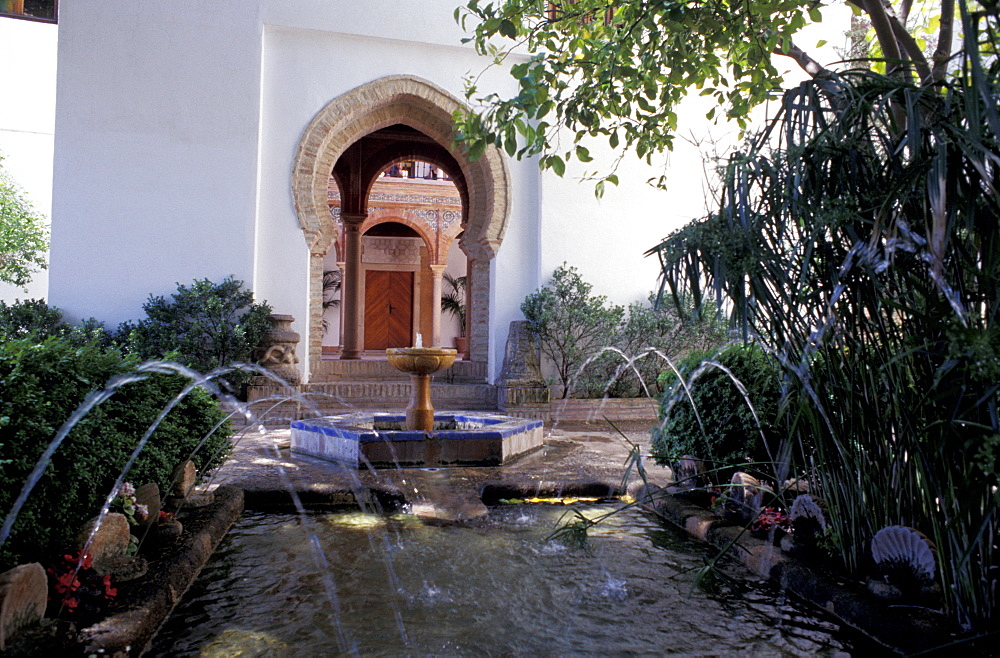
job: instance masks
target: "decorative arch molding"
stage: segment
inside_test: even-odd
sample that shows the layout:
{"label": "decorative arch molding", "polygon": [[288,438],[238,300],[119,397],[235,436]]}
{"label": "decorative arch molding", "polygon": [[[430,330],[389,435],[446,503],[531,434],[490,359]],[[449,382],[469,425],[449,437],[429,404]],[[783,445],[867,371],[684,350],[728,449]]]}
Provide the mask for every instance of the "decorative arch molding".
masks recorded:
{"label": "decorative arch molding", "polygon": [[437,243],[433,235],[428,231],[428,227],[422,219],[410,211],[399,209],[384,209],[370,212],[362,224],[359,232],[363,234],[375,226],[380,224],[392,222],[404,225],[414,230],[423,241],[430,255],[432,262],[437,262]]}
{"label": "decorative arch molding", "polygon": [[399,75],[386,77],[367,83],[332,100],[313,118],[300,140],[293,167],[292,192],[298,220],[311,251],[322,238],[328,219],[327,188],[335,163],[352,143],[377,130],[401,123],[420,131],[448,150],[462,169],[467,186],[468,200],[465,247],[481,258],[492,259],[506,231],[510,207],[509,176],[506,162],[498,150],[492,147],[478,160],[472,161],[465,151],[453,145],[453,112],[465,108],[459,100],[433,83],[414,76]]}
{"label": "decorative arch molding", "polygon": [[398,124],[404,124],[426,135],[448,152],[461,169],[460,177],[455,177],[464,201],[461,246],[469,259],[469,288],[468,293],[470,353],[472,361],[488,362],[490,277],[489,262],[497,253],[506,231],[510,212],[510,184],[506,160],[496,148],[490,147],[475,161],[453,143],[453,113],[465,107],[458,99],[429,81],[414,76],[396,75],[374,80],[335,98],[316,114],[303,133],[296,153],[292,174],[292,194],[298,220],[310,253],[310,308],[308,350],[311,376],[320,371],[322,348],[322,276],[324,255],[338,239],[338,229],[330,214],[328,202],[328,188],[330,177],[338,160],[351,145],[372,132]]}

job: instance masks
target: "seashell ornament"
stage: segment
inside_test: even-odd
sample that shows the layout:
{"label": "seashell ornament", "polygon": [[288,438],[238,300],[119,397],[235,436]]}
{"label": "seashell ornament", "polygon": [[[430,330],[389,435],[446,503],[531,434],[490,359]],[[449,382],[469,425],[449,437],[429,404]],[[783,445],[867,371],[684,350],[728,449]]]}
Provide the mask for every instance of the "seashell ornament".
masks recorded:
{"label": "seashell ornament", "polygon": [[679,459],[674,468],[675,480],[676,486],[691,488],[703,485],[705,468],[704,461],[690,455],[684,455]]}
{"label": "seashell ornament", "polygon": [[827,515],[827,505],[820,497],[807,494],[801,494],[794,499],[789,514],[794,535],[797,543],[807,545],[814,545],[818,539],[825,535],[829,526]]}
{"label": "seashell ornament", "polygon": [[933,590],[936,571],[936,547],[922,532],[905,526],[895,525],[881,529],[871,541],[871,553],[875,566],[876,578],[869,581],[869,589],[883,598],[904,598],[926,594]]}

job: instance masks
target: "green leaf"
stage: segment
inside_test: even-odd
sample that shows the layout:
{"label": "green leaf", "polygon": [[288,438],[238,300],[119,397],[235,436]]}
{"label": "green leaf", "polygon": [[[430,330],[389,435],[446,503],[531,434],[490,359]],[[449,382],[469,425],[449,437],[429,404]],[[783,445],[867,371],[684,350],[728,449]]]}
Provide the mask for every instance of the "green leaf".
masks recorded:
{"label": "green leaf", "polygon": [[478,160],[485,152],[486,146],[486,142],[482,140],[477,140],[471,144],[468,151],[468,155],[471,160]]}
{"label": "green leaf", "polygon": [[513,131],[509,131],[504,141],[504,148],[506,152],[510,157],[514,157],[516,150],[516,141],[513,135]]}
{"label": "green leaf", "polygon": [[556,155],[551,155],[548,161],[549,165],[556,174],[560,177],[564,176],[565,170],[565,164],[563,160],[560,156]]}
{"label": "green leaf", "polygon": [[581,145],[576,145],[576,155],[577,159],[581,162],[590,162],[594,159],[590,155],[588,149]]}
{"label": "green leaf", "polygon": [[499,33],[503,36],[513,39],[517,37],[517,29],[514,23],[508,19],[504,19],[500,22],[499,29]]}

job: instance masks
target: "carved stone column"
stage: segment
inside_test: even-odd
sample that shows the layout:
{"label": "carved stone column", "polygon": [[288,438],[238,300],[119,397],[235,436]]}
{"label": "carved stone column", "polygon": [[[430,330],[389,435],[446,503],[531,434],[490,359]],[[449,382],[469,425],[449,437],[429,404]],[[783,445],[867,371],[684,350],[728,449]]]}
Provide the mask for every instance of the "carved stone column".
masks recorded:
{"label": "carved stone column", "polygon": [[296,347],[300,339],[300,335],[292,330],[291,325],[295,318],[290,315],[272,314],[267,317],[271,324],[271,329],[261,343],[258,363],[283,379],[291,386],[300,384],[301,378],[298,370],[295,366],[299,361],[296,355]]}
{"label": "carved stone column", "polygon": [[469,340],[469,351],[472,361],[486,363],[489,358],[489,329],[487,321],[489,314],[489,290],[490,262],[486,260],[473,259],[468,262],[470,275],[466,282],[469,289],[469,302],[467,306],[467,336]]}
{"label": "carved stone column", "polygon": [[471,324],[473,316],[472,293],[473,280],[471,259],[467,258],[466,263],[466,284],[464,294],[464,303],[466,311],[465,316],[465,324],[462,328],[461,333],[465,340],[464,344],[465,348],[461,356],[462,360],[469,361],[471,357],[470,342],[469,338],[471,330]]}
{"label": "carved stone column", "polygon": [[432,330],[429,345],[433,347],[442,347],[441,342],[441,312],[442,280],[446,265],[438,264],[430,264],[429,268],[432,274],[431,309],[431,324]]}
{"label": "carved stone column", "polygon": [[341,213],[345,233],[346,269],[343,273],[341,311],[344,316],[343,346],[341,359],[361,359],[362,347],[360,326],[361,320],[361,281],[360,277],[362,253],[360,228],[368,213]]}

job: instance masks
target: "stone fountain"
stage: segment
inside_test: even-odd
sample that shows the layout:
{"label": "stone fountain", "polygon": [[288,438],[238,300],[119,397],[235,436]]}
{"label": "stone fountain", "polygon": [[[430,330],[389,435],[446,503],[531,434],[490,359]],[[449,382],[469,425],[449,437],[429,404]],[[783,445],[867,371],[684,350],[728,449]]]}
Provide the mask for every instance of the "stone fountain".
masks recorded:
{"label": "stone fountain", "polygon": [[354,467],[390,468],[395,467],[492,466],[504,464],[541,447],[543,442],[542,421],[512,417],[488,412],[451,412],[435,413],[431,398],[431,380],[434,373],[451,367],[457,355],[455,348],[417,347],[387,349],[388,360],[394,367],[410,375],[412,387],[410,403],[404,414],[360,412],[292,422],[291,450]]}
{"label": "stone fountain", "polygon": [[428,432],[434,429],[435,420],[430,387],[431,377],[435,372],[452,367],[457,354],[457,349],[426,347],[413,347],[411,348],[391,348],[386,350],[389,363],[400,371],[408,373],[411,378],[411,399],[406,411],[406,430]]}

